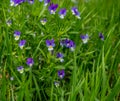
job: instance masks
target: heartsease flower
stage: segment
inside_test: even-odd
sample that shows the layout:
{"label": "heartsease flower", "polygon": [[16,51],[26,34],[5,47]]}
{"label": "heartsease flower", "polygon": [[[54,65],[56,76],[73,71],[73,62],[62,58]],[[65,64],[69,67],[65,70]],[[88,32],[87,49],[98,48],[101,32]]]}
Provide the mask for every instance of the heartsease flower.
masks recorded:
{"label": "heartsease flower", "polygon": [[27,58],[26,64],[31,67],[33,66],[34,62],[33,58]]}
{"label": "heartsease flower", "polygon": [[84,34],[86,35],[80,35],[80,37],[82,40],[85,45],[88,41],[89,39],[89,38],[88,34]]}
{"label": "heartsease flower", "polygon": [[50,2],[50,0],[44,0],[44,6],[47,6]]}
{"label": "heartsease flower", "polygon": [[49,12],[50,10],[50,14],[55,14],[57,7],[58,9],[58,4],[55,4],[51,3],[49,7],[48,8]]}
{"label": "heartsease flower", "polygon": [[74,50],[76,46],[74,42],[74,41],[71,40],[66,38],[67,39],[60,40],[60,44],[63,48],[65,45],[65,47],[70,49],[71,51],[75,51]]}
{"label": "heartsease flower", "polygon": [[19,66],[18,68],[17,66],[17,71],[22,74],[24,71],[24,70],[23,66]]}
{"label": "heartsease flower", "polygon": [[19,46],[22,50],[25,45],[26,43],[26,40],[20,40],[19,45]]}
{"label": "heartsease flower", "polygon": [[61,19],[65,19],[64,18],[66,14],[66,9],[64,8],[59,11],[59,15]]}
{"label": "heartsease flower", "polygon": [[65,45],[68,49],[69,47],[71,51],[74,51],[75,47],[75,43],[71,40],[67,39],[65,41]]}
{"label": "heartsease flower", "polygon": [[52,51],[53,50],[55,46],[54,39],[50,40],[46,40],[46,46],[48,47],[48,51]]}
{"label": "heartsease flower", "polygon": [[63,60],[64,55],[60,52],[58,52],[57,54],[57,58],[61,61],[59,62],[64,62],[64,58]]}
{"label": "heartsease flower", "polygon": [[15,40],[19,40],[21,32],[16,30],[15,32],[14,30],[14,34]]}
{"label": "heartsease flower", "polygon": [[44,25],[46,24],[47,20],[48,19],[44,18],[40,20],[41,24]]}
{"label": "heartsease flower", "polygon": [[24,2],[26,0],[10,0],[10,5],[12,6],[16,6]]}
{"label": "heartsease flower", "polygon": [[34,3],[34,0],[28,0],[29,3],[32,4]]}
{"label": "heartsease flower", "polygon": [[99,33],[99,37],[103,42],[104,40],[104,35],[101,33]]}
{"label": "heartsease flower", "polygon": [[73,15],[74,15],[79,19],[81,19],[80,14],[80,13],[76,7],[72,7],[71,10]]}
{"label": "heartsease flower", "polygon": [[69,47],[71,51],[74,51],[75,47],[75,43],[71,40],[69,42]]}
{"label": "heartsease flower", "polygon": [[62,69],[63,70],[58,70],[58,77],[61,79],[63,79],[65,75],[65,71]]}

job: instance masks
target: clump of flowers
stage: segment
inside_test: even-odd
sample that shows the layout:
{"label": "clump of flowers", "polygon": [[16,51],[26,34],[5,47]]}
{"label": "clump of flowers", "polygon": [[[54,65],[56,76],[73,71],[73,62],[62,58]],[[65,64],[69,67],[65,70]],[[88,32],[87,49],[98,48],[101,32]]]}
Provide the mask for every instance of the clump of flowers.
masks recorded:
{"label": "clump of flowers", "polygon": [[64,39],[60,41],[60,45],[63,47],[64,46],[68,48],[72,51],[74,51],[75,47],[75,45],[74,41],[73,41],[69,39]]}
{"label": "clump of flowers", "polygon": [[23,66],[19,66],[18,68],[17,66],[17,71],[22,74],[24,71],[24,70]]}
{"label": "clump of flowers", "polygon": [[44,25],[46,24],[47,20],[48,19],[44,18],[40,20],[41,24]]}
{"label": "clump of flowers", "polygon": [[55,46],[54,39],[50,40],[46,40],[46,46],[48,47],[48,51],[52,51],[53,50]]}
{"label": "clump of flowers", "polygon": [[66,9],[64,8],[60,10],[59,12],[59,16],[61,19],[65,19],[64,18],[66,15]]}
{"label": "clump of flowers", "polygon": [[72,7],[71,10],[73,15],[74,15],[79,19],[81,19],[80,14],[80,13],[76,7]]}
{"label": "clump of flowers", "polygon": [[19,40],[21,32],[19,31],[14,31],[14,34],[15,40]]}
{"label": "clump of flowers", "polygon": [[64,62],[64,58],[63,60],[64,55],[60,52],[58,53],[57,54],[57,58],[61,61],[59,62]]}
{"label": "clump of flowers", "polygon": [[89,38],[88,34],[84,34],[86,35],[80,35],[80,37],[82,40],[85,45],[88,41],[89,39]]}
{"label": "clump of flowers", "polygon": [[51,3],[49,7],[48,8],[49,12],[50,10],[50,14],[55,14],[57,7],[58,9],[58,4],[55,4]]}
{"label": "clump of flowers", "polygon": [[34,62],[33,58],[27,58],[26,64],[30,67],[32,67],[34,63]]}
{"label": "clump of flowers", "polygon": [[63,70],[58,70],[58,77],[61,79],[63,79],[65,75],[65,71],[62,69]]}
{"label": "clump of flowers", "polygon": [[19,45],[19,46],[22,50],[25,45],[26,43],[26,40],[20,40]]}
{"label": "clump of flowers", "polygon": [[104,40],[104,35],[101,33],[99,33],[99,37],[103,42]]}

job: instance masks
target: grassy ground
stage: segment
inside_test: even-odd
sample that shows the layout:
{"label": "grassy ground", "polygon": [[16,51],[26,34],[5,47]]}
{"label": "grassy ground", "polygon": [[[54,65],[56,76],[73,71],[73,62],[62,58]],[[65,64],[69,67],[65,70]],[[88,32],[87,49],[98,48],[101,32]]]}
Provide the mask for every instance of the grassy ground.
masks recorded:
{"label": "grassy ground", "polygon": [[[9,0],[2,0],[0,3],[0,101],[120,101],[120,37],[120,1],[118,0],[80,0],[76,3],[74,3],[69,0],[51,0],[55,3],[59,3],[59,6],[55,15],[51,15],[48,10],[48,6],[44,8],[44,3],[37,0],[35,0],[34,4],[30,4],[26,2],[14,7],[8,6],[10,5]],[[62,48],[59,44],[59,40],[62,38],[68,38],[74,41],[76,45],[75,49],[72,53],[68,48]],[[18,45],[19,41],[14,40],[14,31],[18,29],[21,33],[20,39],[26,39],[26,44],[23,49],[20,49]],[[54,53],[51,55],[47,48],[45,41],[53,38],[55,41]],[[73,6],[77,7],[81,14],[81,19],[78,19],[72,15],[71,10]],[[58,13],[61,8],[65,8],[68,10],[66,15],[64,19],[60,19]],[[64,53],[64,63],[59,62],[56,58],[56,52],[60,52]],[[81,34],[86,34],[87,32],[89,36],[88,44],[83,44],[83,43],[80,37]],[[26,61],[27,57],[31,57],[34,59],[34,63],[32,67],[27,66]],[[62,79],[60,79],[57,73],[60,69],[65,69],[65,77]],[[18,66],[24,66],[24,72],[20,74],[17,70]],[[39,21],[43,18],[47,18],[47,23],[43,26]],[[105,36],[104,41],[101,40],[98,35],[101,32]],[[12,19],[12,25],[8,26],[5,22]],[[60,83],[57,88],[54,84],[55,80]],[[12,76],[14,79],[10,80]]]}

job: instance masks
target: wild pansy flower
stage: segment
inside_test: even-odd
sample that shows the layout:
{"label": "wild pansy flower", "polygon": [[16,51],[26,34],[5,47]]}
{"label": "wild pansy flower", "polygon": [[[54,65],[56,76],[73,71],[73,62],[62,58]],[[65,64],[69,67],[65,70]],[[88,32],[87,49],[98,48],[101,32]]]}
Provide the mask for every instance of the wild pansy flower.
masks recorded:
{"label": "wild pansy flower", "polygon": [[44,5],[47,6],[50,2],[50,0],[44,0]]}
{"label": "wild pansy flower", "polygon": [[14,34],[15,40],[19,40],[21,32],[16,30],[15,32],[14,30]]}
{"label": "wild pansy flower", "polygon": [[80,35],[81,38],[84,44],[86,44],[88,42],[89,38],[88,34],[84,34],[86,35]]}
{"label": "wild pansy flower", "polygon": [[63,70],[58,70],[58,77],[61,79],[63,79],[65,75],[65,71],[62,69]]}
{"label": "wild pansy flower", "polygon": [[41,24],[44,25],[46,24],[47,20],[48,19],[44,18],[40,20]]}
{"label": "wild pansy flower", "polygon": [[19,66],[18,68],[17,66],[17,70],[19,73],[23,73],[24,71],[24,70],[23,66]]}
{"label": "wild pansy flower", "polygon": [[20,40],[19,45],[19,46],[22,50],[25,45],[26,43],[26,40]]}
{"label": "wild pansy flower", "polygon": [[54,39],[50,40],[46,40],[46,44],[48,48],[48,51],[52,51],[55,46]]}
{"label": "wild pansy flower", "polygon": [[71,51],[74,51],[75,47],[75,43],[71,40],[67,39],[65,41],[65,45],[68,49],[69,47]]}
{"label": "wild pansy flower", "polygon": [[33,66],[34,62],[33,58],[27,58],[26,64],[31,67]]}
{"label": "wild pansy flower", "polygon": [[63,19],[65,17],[66,13],[66,9],[64,8],[60,10],[59,13],[60,18]]}
{"label": "wild pansy flower", "polygon": [[73,15],[75,15],[78,19],[82,18],[80,16],[80,13],[76,7],[73,7],[71,10]]}
{"label": "wild pansy flower", "polygon": [[57,88],[58,87],[60,86],[60,82],[59,81],[55,81],[54,84]]}
{"label": "wild pansy flower", "polygon": [[70,40],[69,39],[65,39],[64,42],[65,47],[69,48],[70,44]]}
{"label": "wild pansy flower", "polygon": [[101,33],[99,33],[99,37],[103,42],[104,40],[104,35]]}
{"label": "wild pansy flower", "polygon": [[32,4],[34,3],[34,0],[28,0],[29,3]]}
{"label": "wild pansy flower", "polygon": [[24,2],[26,0],[10,0],[10,5],[12,6],[16,6]]}
{"label": "wild pansy flower", "polygon": [[63,60],[64,55],[63,54],[59,52],[58,54],[57,52],[57,58],[61,61],[59,62],[64,62],[64,58]]}
{"label": "wild pansy flower", "polygon": [[70,50],[73,51],[74,51],[75,47],[75,43],[71,40],[70,39],[69,46]]}
{"label": "wild pansy flower", "polygon": [[58,4],[55,4],[51,3],[48,9],[49,9],[50,13],[51,14],[55,14],[57,7],[58,9]]}

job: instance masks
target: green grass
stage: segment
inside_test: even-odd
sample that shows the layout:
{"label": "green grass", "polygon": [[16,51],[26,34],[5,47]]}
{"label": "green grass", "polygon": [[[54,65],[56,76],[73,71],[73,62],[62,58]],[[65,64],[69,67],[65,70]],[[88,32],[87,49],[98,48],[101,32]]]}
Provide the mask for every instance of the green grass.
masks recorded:
{"label": "green grass", "polygon": [[[0,101],[120,101],[120,66],[119,68],[120,61],[120,25],[120,1],[118,0],[112,1],[114,0],[89,0],[86,2],[83,0],[78,0],[78,3],[74,4],[71,0],[51,0],[55,3],[59,3],[59,7],[55,15],[51,15],[46,7],[43,6],[43,3],[41,3],[37,0],[35,0],[35,3],[31,5],[26,2],[22,4],[15,7],[9,6],[9,0],[7,1],[2,0],[0,3]],[[76,43],[76,47],[74,52],[69,51],[69,49],[63,49],[59,44],[59,40],[62,38],[68,38],[72,39]],[[20,39],[24,39],[28,41],[22,51],[18,45],[19,41],[15,41],[13,35],[15,30],[21,31]],[[54,49],[54,56],[49,53],[45,43],[46,39],[52,39],[52,37],[55,41],[56,45]],[[81,18],[80,20],[76,18],[72,15],[70,10],[72,6],[76,6],[81,13]],[[68,9],[67,14],[63,20],[58,17],[58,11],[63,7]],[[83,44],[80,38],[80,34],[86,34],[87,32],[90,38],[87,44]],[[65,62],[61,63],[57,61],[55,53],[60,52],[64,53],[64,61]],[[26,59],[29,57],[33,57],[34,61],[34,66],[30,69],[26,64]],[[61,81],[58,76],[57,71],[61,69],[65,69],[65,76]],[[22,65],[25,69],[24,73],[20,74],[17,70],[17,67]],[[40,19],[45,17],[48,21],[44,27],[40,22]],[[105,37],[104,41],[100,40],[98,36],[99,31],[103,33]],[[60,86],[55,88],[54,81],[60,81]],[[12,25],[9,27],[6,23],[7,20],[12,20]],[[10,77],[14,77],[13,81],[10,80]],[[43,31],[44,35],[41,34]],[[7,11],[10,10],[10,12]]]}

